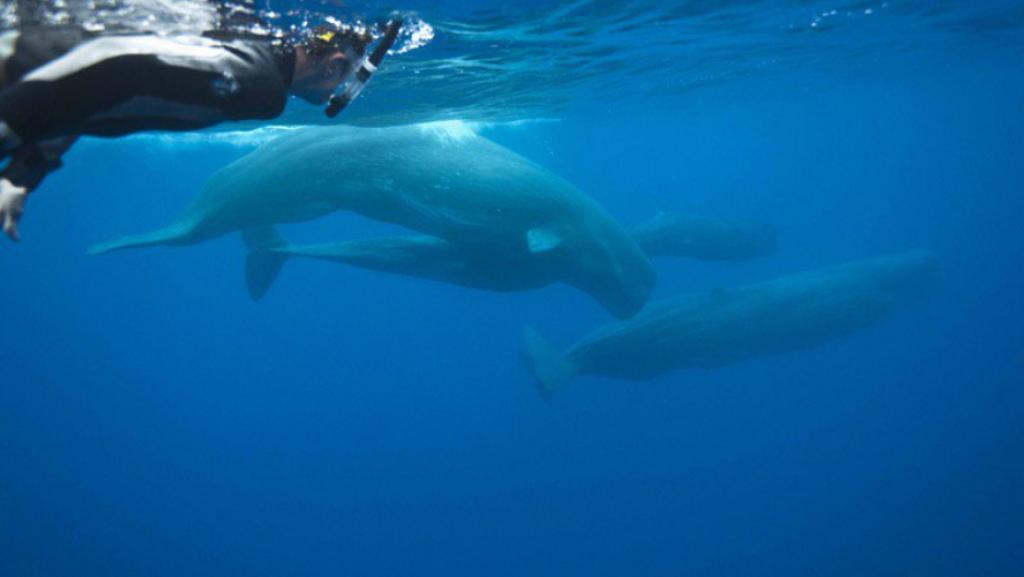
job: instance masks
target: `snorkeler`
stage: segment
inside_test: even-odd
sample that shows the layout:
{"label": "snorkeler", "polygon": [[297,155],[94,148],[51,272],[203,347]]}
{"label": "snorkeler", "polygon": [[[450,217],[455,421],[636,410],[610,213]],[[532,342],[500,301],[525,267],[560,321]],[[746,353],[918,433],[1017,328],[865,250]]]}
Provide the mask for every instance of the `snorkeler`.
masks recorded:
{"label": "snorkeler", "polygon": [[[372,36],[362,29],[320,26],[291,43],[272,38],[214,33],[190,36],[163,37],[151,34],[102,36],[74,27],[35,27],[0,33],[0,162],[11,159],[0,173],[0,224],[10,239],[19,240],[17,225],[29,193],[51,172],[61,166],[61,157],[80,135],[113,137],[151,130],[185,131],[206,128],[225,121],[275,118],[282,113],[290,94],[313,104],[329,104],[326,113],[332,117],[355,97],[397,37],[399,22],[390,22],[386,34],[370,57],[363,57]],[[347,80],[351,80],[345,93],[334,94]]]}

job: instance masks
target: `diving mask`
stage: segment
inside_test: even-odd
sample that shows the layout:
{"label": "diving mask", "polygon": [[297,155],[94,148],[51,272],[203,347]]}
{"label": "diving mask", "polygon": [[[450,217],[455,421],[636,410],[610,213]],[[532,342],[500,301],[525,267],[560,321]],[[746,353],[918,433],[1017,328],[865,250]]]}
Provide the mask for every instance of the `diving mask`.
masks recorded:
{"label": "diving mask", "polygon": [[401,28],[401,22],[398,18],[390,21],[382,38],[371,54],[367,57],[363,58],[354,74],[354,78],[346,85],[342,85],[330,98],[324,112],[328,118],[334,118],[346,107],[357,98],[378,68],[388,51],[393,45]]}

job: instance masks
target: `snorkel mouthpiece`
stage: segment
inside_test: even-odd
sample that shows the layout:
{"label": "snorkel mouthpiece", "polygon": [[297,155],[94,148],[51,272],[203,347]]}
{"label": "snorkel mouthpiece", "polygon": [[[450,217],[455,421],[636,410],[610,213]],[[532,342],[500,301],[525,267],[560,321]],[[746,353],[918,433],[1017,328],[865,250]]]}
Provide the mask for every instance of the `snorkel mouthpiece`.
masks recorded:
{"label": "snorkel mouthpiece", "polygon": [[346,107],[357,98],[378,68],[383,59],[396,40],[401,27],[401,19],[396,19],[389,22],[384,36],[369,57],[363,59],[353,79],[342,94],[334,94],[330,98],[324,113],[329,118],[334,118]]}

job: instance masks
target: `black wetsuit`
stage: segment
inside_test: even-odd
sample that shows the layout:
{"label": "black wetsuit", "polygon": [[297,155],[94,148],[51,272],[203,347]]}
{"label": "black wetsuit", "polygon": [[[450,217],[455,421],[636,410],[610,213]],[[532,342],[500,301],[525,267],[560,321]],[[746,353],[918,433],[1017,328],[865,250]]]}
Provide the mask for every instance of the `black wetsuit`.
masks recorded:
{"label": "black wetsuit", "polygon": [[21,142],[17,148],[4,152],[0,147],[0,160],[10,154],[12,161],[2,176],[18,185],[34,188],[46,173],[60,165],[59,157],[79,135],[116,136],[150,130],[193,130],[208,127],[226,120],[267,119],[280,115],[286,103],[294,69],[294,49],[269,39],[209,35],[166,38],[154,35],[121,35],[97,36],[80,29],[68,27],[45,27],[20,30],[12,54],[0,63],[4,67],[0,87],[0,119]]}

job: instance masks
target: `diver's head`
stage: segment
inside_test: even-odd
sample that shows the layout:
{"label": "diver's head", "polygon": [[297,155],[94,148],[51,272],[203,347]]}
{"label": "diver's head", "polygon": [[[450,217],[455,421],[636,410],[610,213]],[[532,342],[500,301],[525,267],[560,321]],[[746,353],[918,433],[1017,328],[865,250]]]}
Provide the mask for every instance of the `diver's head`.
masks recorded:
{"label": "diver's head", "polygon": [[313,30],[300,42],[295,46],[295,67],[291,88],[292,93],[302,99],[317,105],[325,103],[334,92],[353,72],[365,53],[367,45],[373,40],[368,31],[354,28],[343,28],[339,29],[326,26],[319,26]]}

